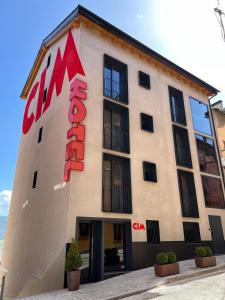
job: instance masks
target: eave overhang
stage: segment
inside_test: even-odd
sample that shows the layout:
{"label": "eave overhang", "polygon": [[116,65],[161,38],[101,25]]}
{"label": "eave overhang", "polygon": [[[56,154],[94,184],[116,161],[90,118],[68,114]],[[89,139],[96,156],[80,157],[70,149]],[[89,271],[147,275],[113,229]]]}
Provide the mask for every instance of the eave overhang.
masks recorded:
{"label": "eave overhang", "polygon": [[41,63],[43,60],[47,49],[67,31],[74,26],[79,28],[79,16],[81,16],[92,22],[104,30],[110,33],[130,45],[139,50],[146,55],[150,57],[181,75],[185,77],[191,81],[209,92],[208,96],[216,95],[219,91],[219,90],[197,77],[169,60],[145,45],[130,36],[111,24],[80,5],[78,5],[76,9],[49,34],[43,41],[40,48],[27,80],[21,94],[21,99],[26,99],[28,93],[37,73]]}

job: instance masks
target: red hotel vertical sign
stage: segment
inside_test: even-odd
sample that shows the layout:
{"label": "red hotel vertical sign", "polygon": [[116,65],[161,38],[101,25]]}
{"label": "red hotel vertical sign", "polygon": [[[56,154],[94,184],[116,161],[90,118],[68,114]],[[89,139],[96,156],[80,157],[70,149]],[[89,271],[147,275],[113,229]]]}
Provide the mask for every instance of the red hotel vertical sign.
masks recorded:
{"label": "red hotel vertical sign", "polygon": [[66,148],[66,160],[64,174],[64,180],[67,181],[70,179],[70,174],[71,170],[83,171],[84,167],[84,160],[85,138],[85,125],[82,123],[86,116],[86,108],[84,102],[86,100],[87,96],[86,92],[87,88],[87,82],[76,79],[70,84],[70,104],[68,116],[68,120],[72,126],[67,132],[67,139],[73,139],[67,143]]}

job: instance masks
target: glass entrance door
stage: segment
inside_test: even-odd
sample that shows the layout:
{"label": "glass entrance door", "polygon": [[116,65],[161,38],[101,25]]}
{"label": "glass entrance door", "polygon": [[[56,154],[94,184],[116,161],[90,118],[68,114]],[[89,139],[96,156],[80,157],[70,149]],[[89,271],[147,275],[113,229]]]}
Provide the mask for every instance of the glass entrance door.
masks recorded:
{"label": "glass entrance door", "polygon": [[125,272],[126,266],[125,259],[125,255],[124,232],[124,224],[120,223],[111,223],[105,222],[104,225],[104,279],[114,276],[118,275]]}

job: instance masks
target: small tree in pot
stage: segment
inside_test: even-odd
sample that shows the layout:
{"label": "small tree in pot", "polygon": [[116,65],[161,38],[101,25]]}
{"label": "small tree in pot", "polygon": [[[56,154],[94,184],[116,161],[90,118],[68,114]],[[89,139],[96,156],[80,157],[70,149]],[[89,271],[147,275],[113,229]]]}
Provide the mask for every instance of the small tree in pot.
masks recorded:
{"label": "small tree in pot", "polygon": [[82,262],[77,242],[73,239],[71,240],[71,244],[68,251],[65,263],[65,269],[67,272],[67,276],[68,290],[73,291],[78,290],[80,285],[80,272],[79,268],[81,267],[82,263]]}
{"label": "small tree in pot", "polygon": [[156,264],[154,265],[155,273],[157,276],[161,277],[178,274],[180,272],[179,268],[179,264],[177,261],[176,255],[175,252],[159,252],[156,258]]}
{"label": "small tree in pot", "polygon": [[195,252],[197,256],[195,258],[195,263],[197,267],[204,268],[214,266],[216,265],[216,258],[217,257],[213,256],[213,253],[210,247],[206,247],[200,246],[202,247],[197,247],[195,250]]}

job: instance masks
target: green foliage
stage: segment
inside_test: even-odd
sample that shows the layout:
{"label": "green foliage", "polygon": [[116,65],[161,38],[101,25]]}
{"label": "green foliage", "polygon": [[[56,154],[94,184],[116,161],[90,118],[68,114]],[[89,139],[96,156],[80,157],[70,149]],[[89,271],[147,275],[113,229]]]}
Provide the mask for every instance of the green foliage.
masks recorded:
{"label": "green foliage", "polygon": [[178,260],[177,259],[175,252],[171,251],[167,252],[161,252],[157,254],[156,259],[156,263],[161,265],[174,263]]}
{"label": "green foliage", "polygon": [[161,265],[168,264],[168,256],[166,252],[160,252],[156,257],[156,262]]}
{"label": "green foliage", "polygon": [[210,247],[206,247],[202,246],[201,247],[197,247],[195,250],[196,255],[199,257],[206,257],[213,256],[213,253]]}
{"label": "green foliage", "polygon": [[169,251],[171,252],[167,252],[168,258],[168,263],[175,263],[177,260],[175,252]]}
{"label": "green foliage", "polygon": [[71,240],[71,244],[68,251],[65,263],[65,270],[68,271],[73,271],[77,270],[81,267],[82,263],[82,262],[77,242],[73,239]]}
{"label": "green foliage", "polygon": [[207,246],[206,248],[205,246],[205,248],[207,252],[207,256],[213,256],[213,252],[211,248]]}

